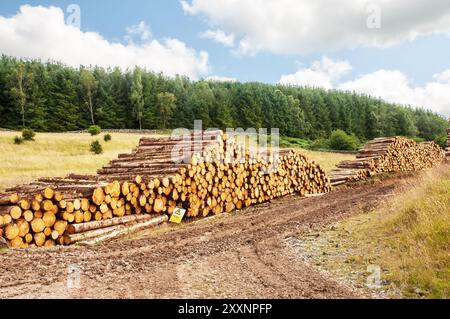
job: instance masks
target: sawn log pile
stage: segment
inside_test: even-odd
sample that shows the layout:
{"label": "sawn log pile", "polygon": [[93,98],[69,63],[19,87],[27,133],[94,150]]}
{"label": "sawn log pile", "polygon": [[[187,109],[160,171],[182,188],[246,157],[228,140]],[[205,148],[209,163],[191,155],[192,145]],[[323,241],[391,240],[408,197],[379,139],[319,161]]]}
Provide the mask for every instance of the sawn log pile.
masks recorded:
{"label": "sawn log pile", "polygon": [[256,152],[246,143],[242,143],[236,138],[227,136],[220,131],[196,133],[186,137],[142,138],[138,147],[129,154],[122,154],[98,171],[97,176],[82,176],[73,174],[63,178],[43,178],[29,184],[13,187],[0,195],[0,235],[6,238],[10,247],[22,248],[80,243],[91,244],[104,239],[111,239],[167,220],[177,206],[187,209],[187,217],[197,217],[228,212],[271,200],[275,198],[295,193],[302,195],[324,193],[331,190],[328,176],[320,166],[306,159],[303,155],[291,150]]}
{"label": "sawn log pile", "polygon": [[[447,134],[446,151],[446,160],[449,161],[450,161],[450,128],[448,128],[447,130]],[[450,119],[449,120],[450,122]]]}
{"label": "sawn log pile", "polygon": [[331,172],[330,176],[331,184],[335,186],[349,182],[364,179],[379,173],[385,172],[408,171],[416,171],[432,167],[442,162],[445,157],[445,153],[438,145],[433,142],[418,143],[412,140],[401,137],[391,137],[389,138],[377,138],[367,143],[364,148],[357,153],[355,160],[341,162],[336,169]]}

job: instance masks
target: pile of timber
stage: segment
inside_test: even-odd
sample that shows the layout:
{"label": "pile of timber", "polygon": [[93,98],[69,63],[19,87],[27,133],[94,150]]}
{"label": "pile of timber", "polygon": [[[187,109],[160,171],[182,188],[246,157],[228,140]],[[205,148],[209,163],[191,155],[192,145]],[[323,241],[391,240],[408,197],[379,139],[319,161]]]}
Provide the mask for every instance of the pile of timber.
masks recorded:
{"label": "pile of timber", "polygon": [[[447,131],[447,136],[446,151],[445,149],[446,155],[446,160],[449,161],[450,161],[450,128],[448,128]],[[450,118],[449,121],[450,123]]]}
{"label": "pile of timber", "polygon": [[155,137],[151,138],[147,137],[141,138],[138,147],[133,150],[130,154],[119,154],[117,159],[113,160],[96,172],[100,179],[111,181],[115,180],[122,181],[131,181],[139,174],[143,180],[149,180],[157,178],[161,179],[170,175],[176,175],[182,167],[186,169],[191,160],[192,154],[196,154],[207,148],[218,147],[223,147],[223,131],[200,131],[190,135],[182,136]]}
{"label": "pile of timber", "polygon": [[0,195],[0,235],[6,238],[10,247],[19,248],[75,244],[91,244],[101,240],[111,239],[167,220],[176,207],[186,208],[188,217],[198,217],[229,212],[291,194],[307,195],[324,193],[331,190],[329,179],[323,168],[308,159],[303,155],[292,150],[280,150],[270,149],[253,151],[247,142],[241,143],[238,138],[216,131],[195,133],[184,137],[142,138],[138,147],[129,154],[122,154],[98,171],[98,176],[70,175],[64,178],[43,178],[29,184],[14,187]]}
{"label": "pile of timber", "polygon": [[335,186],[349,182],[364,179],[383,172],[408,171],[416,171],[432,167],[440,163],[444,160],[445,155],[443,151],[438,145],[433,142],[418,143],[412,140],[401,137],[391,137],[389,138],[377,138],[367,143],[364,148],[357,153],[355,160],[341,162],[330,174],[331,185]]}

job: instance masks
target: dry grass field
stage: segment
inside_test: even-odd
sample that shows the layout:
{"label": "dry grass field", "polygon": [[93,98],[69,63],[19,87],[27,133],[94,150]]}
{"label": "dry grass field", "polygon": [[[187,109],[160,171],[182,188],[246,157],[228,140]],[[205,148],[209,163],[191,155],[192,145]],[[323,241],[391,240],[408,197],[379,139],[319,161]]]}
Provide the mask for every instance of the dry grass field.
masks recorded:
{"label": "dry grass field", "polygon": [[304,154],[310,159],[321,165],[329,173],[339,163],[346,160],[351,160],[355,158],[355,155],[353,154],[338,153],[330,152],[314,151],[302,149],[297,149]]}
{"label": "dry grass field", "polygon": [[398,187],[402,189],[398,195],[379,199],[380,205],[375,209],[341,221],[317,233],[314,232],[299,239],[300,246],[311,262],[341,277],[350,278],[364,286],[368,275],[366,268],[374,264],[381,268],[381,285],[377,292],[382,292],[385,297],[432,298],[450,298],[450,290],[450,171],[447,165],[419,173],[411,179],[399,180]]}
{"label": "dry grass field", "polygon": [[[94,174],[98,168],[117,156],[118,153],[128,152],[138,144],[140,135],[136,134],[112,133],[112,141],[105,143],[103,140],[103,134],[93,137],[86,133],[37,133],[34,142],[25,142],[20,145],[15,145],[13,141],[14,136],[21,134],[10,132],[0,132],[0,191],[13,185],[31,181],[40,177],[63,176],[69,173],[90,174]],[[89,146],[92,141],[98,139],[102,142],[104,152],[100,155],[93,155],[89,150]]]}
{"label": "dry grass field", "polygon": [[[114,158],[120,153],[127,153],[138,144],[141,134],[121,133],[112,133],[112,141],[107,143],[103,142],[103,134],[93,137],[86,133],[37,133],[34,142],[25,142],[20,145],[14,145],[13,137],[21,134],[17,132],[0,132],[0,192],[14,185],[28,182],[40,177],[64,176],[70,173],[85,174],[95,174],[96,170]],[[354,158],[352,154],[345,154],[310,151],[299,149],[311,159],[322,165],[326,170],[330,170],[340,161]],[[93,155],[89,150],[89,144],[98,138],[101,142],[105,151],[100,155]]]}

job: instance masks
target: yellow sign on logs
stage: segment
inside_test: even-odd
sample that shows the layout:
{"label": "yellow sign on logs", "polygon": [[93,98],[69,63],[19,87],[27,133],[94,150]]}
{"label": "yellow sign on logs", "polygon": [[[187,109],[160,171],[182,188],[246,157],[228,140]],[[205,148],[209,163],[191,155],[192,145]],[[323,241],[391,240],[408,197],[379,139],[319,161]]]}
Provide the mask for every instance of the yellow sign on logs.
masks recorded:
{"label": "yellow sign on logs", "polygon": [[181,223],[184,216],[186,212],[186,210],[181,208],[176,207],[169,221],[173,223],[181,224],[179,223]]}

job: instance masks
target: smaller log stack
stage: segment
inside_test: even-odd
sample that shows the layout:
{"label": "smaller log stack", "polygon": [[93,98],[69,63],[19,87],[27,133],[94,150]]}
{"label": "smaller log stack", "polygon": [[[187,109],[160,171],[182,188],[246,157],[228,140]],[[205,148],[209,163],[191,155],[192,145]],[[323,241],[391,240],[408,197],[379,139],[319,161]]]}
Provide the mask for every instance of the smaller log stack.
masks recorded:
{"label": "smaller log stack", "polygon": [[[446,151],[445,149],[446,153],[446,161],[449,162],[450,162],[450,128],[447,128],[447,136]],[[450,119],[449,117],[449,121],[450,123]]]}
{"label": "smaller log stack", "polygon": [[349,182],[364,179],[383,172],[410,171],[416,171],[432,167],[442,162],[445,158],[445,154],[441,148],[433,142],[416,143],[415,141],[401,137],[391,137],[387,138],[377,138],[367,143],[363,149],[358,152],[355,160],[342,162],[330,173],[331,184],[335,186]]}

